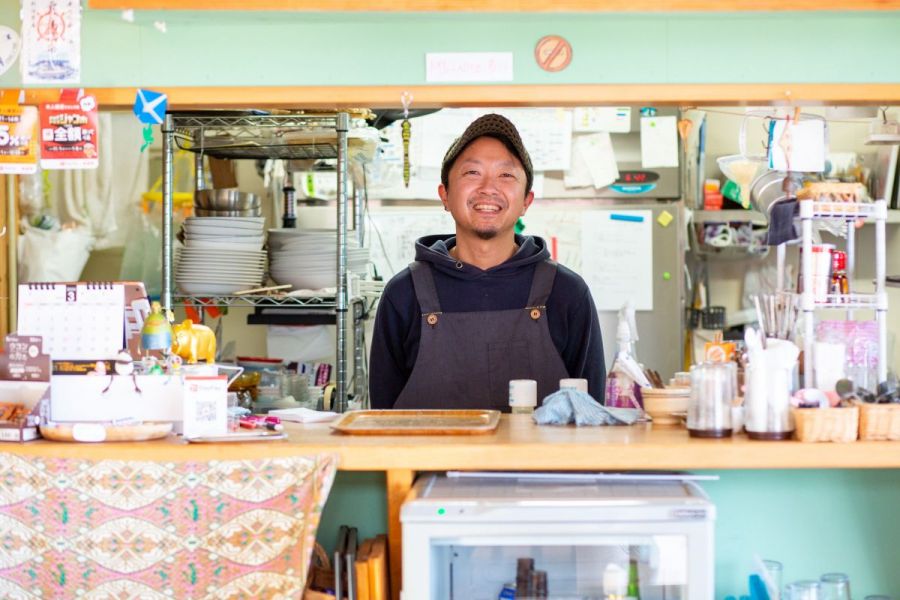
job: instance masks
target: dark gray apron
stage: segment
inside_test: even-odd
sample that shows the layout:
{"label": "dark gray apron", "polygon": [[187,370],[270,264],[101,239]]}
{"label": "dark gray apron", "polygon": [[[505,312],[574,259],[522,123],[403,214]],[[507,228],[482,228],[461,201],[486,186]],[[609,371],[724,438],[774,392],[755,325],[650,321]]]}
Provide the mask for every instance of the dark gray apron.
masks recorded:
{"label": "dark gray apron", "polygon": [[558,390],[559,379],[570,377],[550,335],[546,312],[546,302],[552,289],[557,270],[556,262],[546,260],[536,265],[527,305],[522,309],[470,312],[442,313],[430,264],[418,261],[411,263],[410,267],[417,299],[422,311],[421,333],[418,352],[412,374],[393,407],[397,409],[496,409],[509,413],[508,384],[511,379],[533,379],[537,381],[539,405],[544,397]]}

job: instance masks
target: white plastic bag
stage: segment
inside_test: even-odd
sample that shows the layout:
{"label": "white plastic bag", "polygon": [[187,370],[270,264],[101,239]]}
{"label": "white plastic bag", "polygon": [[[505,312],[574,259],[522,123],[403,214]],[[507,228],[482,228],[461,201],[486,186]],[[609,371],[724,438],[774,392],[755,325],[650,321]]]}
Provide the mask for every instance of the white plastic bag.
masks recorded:
{"label": "white plastic bag", "polygon": [[129,234],[130,241],[125,247],[120,273],[120,279],[124,281],[144,281],[148,295],[152,298],[160,297],[162,290],[162,239],[159,227],[145,214],[141,214],[139,218],[133,221]]}
{"label": "white plastic bag", "polygon": [[35,282],[78,281],[94,245],[94,238],[85,227],[68,228],[59,230],[44,230],[25,225],[24,232],[19,241],[18,272],[19,280],[24,283]]}

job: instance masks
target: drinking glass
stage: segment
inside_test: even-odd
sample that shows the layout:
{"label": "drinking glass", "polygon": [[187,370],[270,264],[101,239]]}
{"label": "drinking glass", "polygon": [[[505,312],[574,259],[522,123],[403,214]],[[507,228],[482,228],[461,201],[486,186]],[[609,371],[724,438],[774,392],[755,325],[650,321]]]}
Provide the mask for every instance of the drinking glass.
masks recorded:
{"label": "drinking glass", "polygon": [[820,583],[817,581],[811,581],[805,580],[789,583],[785,589],[785,600],[822,600]]}
{"label": "drinking glass", "polygon": [[772,600],[778,600],[782,597],[783,566],[781,562],[773,560],[763,560],[762,562],[769,580],[770,580],[774,589],[768,590],[770,591]]}
{"label": "drinking glass", "polygon": [[825,573],[820,578],[821,591],[820,600],[851,600],[849,577],[843,573]]}

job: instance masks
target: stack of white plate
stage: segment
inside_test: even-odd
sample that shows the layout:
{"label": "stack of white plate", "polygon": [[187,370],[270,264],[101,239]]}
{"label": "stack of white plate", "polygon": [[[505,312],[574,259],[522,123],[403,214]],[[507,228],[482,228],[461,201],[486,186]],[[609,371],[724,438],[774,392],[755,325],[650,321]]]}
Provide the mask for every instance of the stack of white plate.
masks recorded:
{"label": "stack of white plate", "polygon": [[[336,231],[332,229],[270,229],[268,235],[270,275],[277,284],[290,284],[299,289],[318,289],[335,287],[337,282],[337,252]],[[348,241],[347,256],[348,269],[352,272],[362,274],[366,272],[369,256],[368,249],[357,247],[355,240]]]}
{"label": "stack of white plate", "polygon": [[264,241],[264,219],[260,217],[192,217],[184,220],[184,247],[179,254],[175,274],[176,286],[184,293],[193,295],[210,294],[229,294],[240,290],[258,287],[264,282],[267,254],[262,248]]}

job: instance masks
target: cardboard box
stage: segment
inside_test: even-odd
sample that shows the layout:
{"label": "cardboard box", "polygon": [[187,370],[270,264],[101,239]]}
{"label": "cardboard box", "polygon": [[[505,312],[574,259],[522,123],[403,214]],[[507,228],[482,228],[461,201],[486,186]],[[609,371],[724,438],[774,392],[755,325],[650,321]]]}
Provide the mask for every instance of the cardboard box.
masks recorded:
{"label": "cardboard box", "polygon": [[39,432],[37,426],[39,422],[39,402],[46,393],[49,385],[47,382],[33,382],[0,380],[0,404],[21,404],[27,410],[27,414],[23,417],[14,421],[0,421],[0,441],[24,442],[39,438]]}

